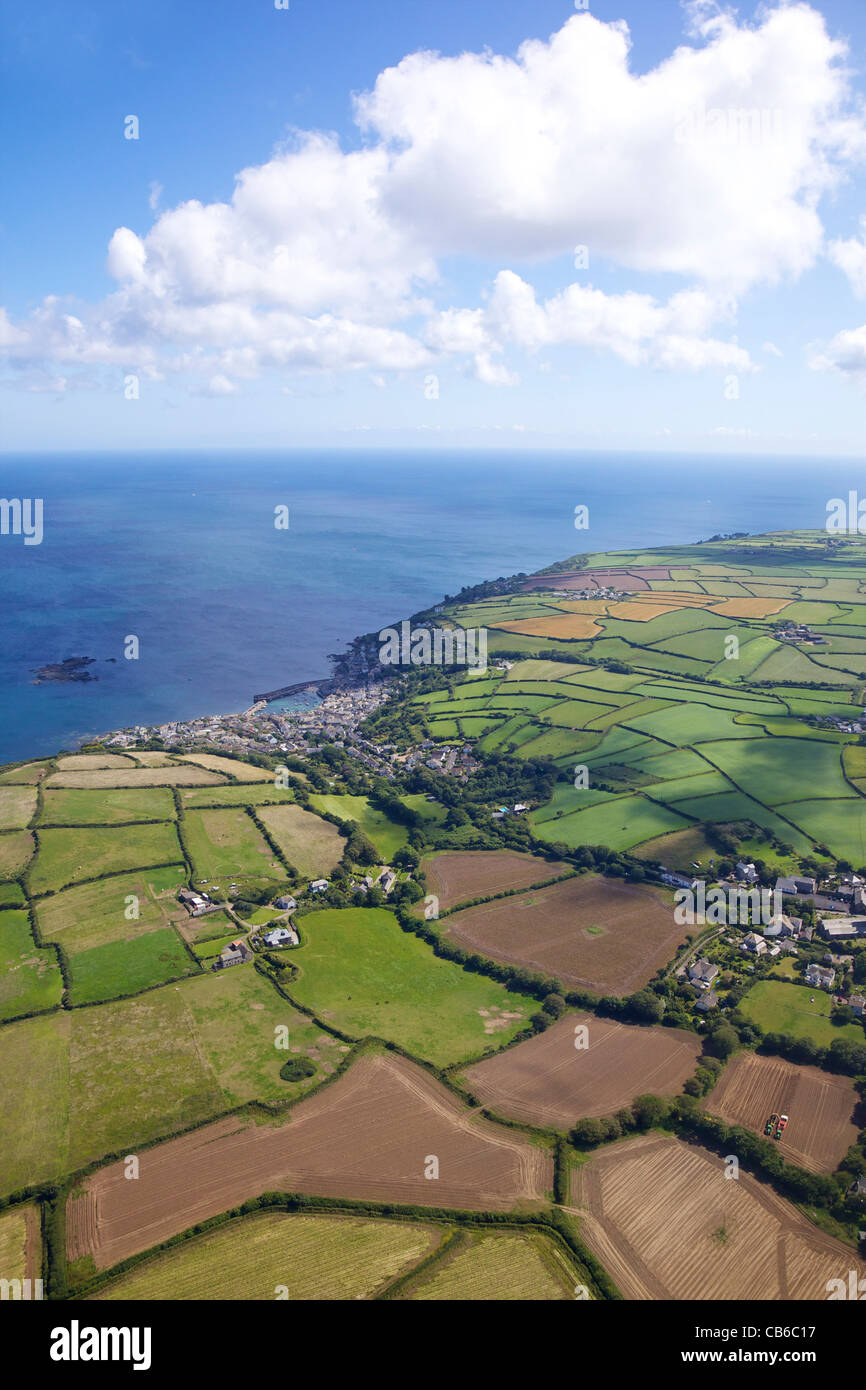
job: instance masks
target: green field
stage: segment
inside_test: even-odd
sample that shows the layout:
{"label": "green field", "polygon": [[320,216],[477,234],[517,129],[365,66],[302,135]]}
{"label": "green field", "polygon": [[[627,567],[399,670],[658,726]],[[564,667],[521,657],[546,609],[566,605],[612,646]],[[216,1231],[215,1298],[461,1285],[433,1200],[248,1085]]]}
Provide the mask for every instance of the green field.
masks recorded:
{"label": "green field", "polygon": [[137,935],[130,940],[118,940],[72,953],[69,958],[71,979],[70,998],[73,1005],[93,1003],[123,995],[130,995],[195,973],[197,968],[175,931],[170,928]]}
{"label": "green field", "polygon": [[754,739],[729,741],[702,745],[701,752],[742,790],[765,805],[773,806],[820,796],[829,798],[851,796],[852,790],[843,777],[839,746],[821,741],[770,737],[755,743]]}
{"label": "green field", "polygon": [[[283,881],[287,873],[252,820],[242,807],[225,809],[191,810],[185,813],[182,829],[183,837],[193,864],[196,880],[207,879],[210,884],[218,883],[225,892],[230,881],[251,879]],[[277,810],[297,810],[293,807]]]}
{"label": "green field", "polygon": [[445,1066],[509,1041],[537,1008],[533,999],[508,992],[503,986],[434,955],[430,947],[414,935],[402,931],[392,914],[381,909],[322,910],[303,919],[303,945],[291,955],[301,974],[288,988],[293,998],[328,1023],[355,1038],[373,1036],[397,1042],[413,1054]]}
{"label": "green field", "polygon": [[53,828],[39,831],[39,850],[28,871],[28,879],[31,893],[38,894],[57,890],[74,883],[125,870],[178,862],[182,857],[175,825],[162,823],[120,827]]}
{"label": "green field", "polygon": [[756,982],[739,1006],[741,1012],[768,1033],[773,1032],[800,1038],[810,1038],[821,1047],[828,1047],[836,1038],[863,1043],[864,1035],[862,1027],[856,1024],[835,1025],[830,1019],[833,998],[822,990],[768,979]]}
{"label": "green field", "polygon": [[[256,1098],[273,1102],[296,1098],[333,1072],[347,1049],[296,1011],[251,965],[196,976],[125,1000],[4,1024],[0,1052],[0,1133],[16,1135],[16,1143],[0,1148],[0,1194],[76,1169],[104,1154],[174,1132]],[[290,1084],[279,1076],[281,1064],[293,1054],[304,1054],[317,1064],[314,1077]],[[277,1028],[288,1029],[288,1050],[276,1047]]]}
{"label": "green field", "polygon": [[406,845],[409,828],[392,820],[383,812],[372,806],[365,797],[345,795],[313,795],[310,799],[316,809],[338,817],[345,821],[355,821],[382,857],[382,863],[389,863],[398,849]]}
{"label": "green field", "polygon": [[0,1020],[16,1017],[57,1007],[60,1003],[63,984],[55,950],[36,947],[31,931],[28,914],[24,911],[13,909],[0,910]]}
{"label": "green field", "polygon": [[105,825],[141,821],[167,821],[175,818],[174,800],[168,788],[140,788],[132,789],[82,790],[78,789],[46,789],[38,825]]}
{"label": "green field", "polygon": [[269,1212],[234,1220],[214,1232],[194,1238],[173,1249],[154,1256],[114,1280],[93,1297],[100,1299],[273,1301],[277,1288],[286,1289],[290,1302],[369,1299],[425,1256],[443,1236],[441,1230],[420,1224],[337,1216],[308,1216]]}
{"label": "green field", "polygon": [[294,795],[291,788],[280,789],[274,786],[272,782],[237,785],[228,783],[213,787],[185,789],[180,792],[183,808],[200,808],[226,806],[246,806],[278,805],[294,802]]}
{"label": "green field", "polygon": [[627,849],[674,830],[686,827],[688,823],[684,817],[662,805],[637,794],[613,798],[584,810],[550,821],[539,821],[535,812],[529,818],[537,838],[547,843],[561,843],[575,849],[582,845],[603,845],[613,849]]}
{"label": "green field", "polygon": [[186,872],[183,866],[117,875],[69,888],[40,900],[36,907],[39,928],[44,939],[58,941],[68,952],[83,951],[157,930],[187,916],[175,898],[176,888],[185,882]]}

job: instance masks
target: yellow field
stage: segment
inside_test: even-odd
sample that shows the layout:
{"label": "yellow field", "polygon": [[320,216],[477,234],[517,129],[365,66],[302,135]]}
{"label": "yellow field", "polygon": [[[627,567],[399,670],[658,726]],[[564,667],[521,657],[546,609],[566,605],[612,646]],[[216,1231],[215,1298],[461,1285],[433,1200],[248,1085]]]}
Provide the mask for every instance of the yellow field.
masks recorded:
{"label": "yellow field", "polygon": [[429,1253],[441,1239],[440,1230],[426,1225],[338,1216],[305,1216],[271,1212],[240,1219],[155,1257],[123,1275],[93,1297],[102,1300],[275,1300],[279,1288],[290,1301],[368,1299]]}
{"label": "yellow field", "polygon": [[36,1206],[31,1203],[10,1208],[0,1213],[0,1278],[10,1279],[39,1278],[39,1216]]}
{"label": "yellow field", "polygon": [[404,1296],[413,1300],[462,1301],[560,1301],[574,1300],[577,1276],[564,1252],[549,1238],[538,1232],[507,1231],[495,1233],[464,1233],[454,1253],[447,1253],[409,1287]]}
{"label": "yellow field", "polygon": [[34,813],[37,802],[37,793],[34,787],[19,785],[0,786],[0,830],[23,828],[28,825]]}
{"label": "yellow field", "polygon": [[512,623],[501,623],[491,625],[501,631],[562,640],[582,640],[598,635],[602,630],[593,618],[575,613],[568,613],[561,616],[518,620]]}
{"label": "yellow field", "polygon": [[74,754],[61,757],[57,760],[56,766],[60,770],[66,771],[77,770],[94,770],[126,767],[130,768],[136,766],[134,760],[123,755],[111,754]]}
{"label": "yellow field", "polygon": [[85,789],[90,788],[104,788],[170,786],[202,786],[225,785],[225,778],[210,770],[194,766],[175,765],[155,768],[130,766],[128,770],[112,769],[88,771],[69,771],[53,773],[46,781],[45,786]]}
{"label": "yellow field", "polygon": [[28,831],[14,831],[7,834],[0,835],[0,878],[14,877],[24,868],[32,857],[35,847],[34,837]]}
{"label": "yellow field", "polygon": [[209,770],[224,773],[232,776],[243,782],[261,782],[273,780],[273,773],[268,770],[251,765],[238,760],[217,755],[202,754],[185,756],[180,760],[184,763],[192,763]]}

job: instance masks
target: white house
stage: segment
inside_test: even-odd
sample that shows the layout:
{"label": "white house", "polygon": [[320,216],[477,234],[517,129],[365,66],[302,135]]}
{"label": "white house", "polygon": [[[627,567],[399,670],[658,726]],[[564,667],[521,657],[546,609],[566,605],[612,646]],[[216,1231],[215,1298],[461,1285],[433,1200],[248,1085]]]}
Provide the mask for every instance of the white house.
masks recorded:
{"label": "white house", "polygon": [[319,893],[326,891],[329,885],[328,880],[322,879],[311,881],[309,888],[310,892]]}

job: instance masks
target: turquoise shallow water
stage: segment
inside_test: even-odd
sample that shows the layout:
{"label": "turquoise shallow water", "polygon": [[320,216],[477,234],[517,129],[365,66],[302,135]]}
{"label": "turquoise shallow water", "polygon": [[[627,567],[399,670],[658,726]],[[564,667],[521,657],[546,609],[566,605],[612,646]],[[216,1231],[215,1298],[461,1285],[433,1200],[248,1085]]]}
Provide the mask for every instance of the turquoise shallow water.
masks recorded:
{"label": "turquoise shallow water", "polygon": [[[0,496],[44,499],[44,537],[40,546],[24,546],[22,536],[0,535],[0,762],[48,752],[109,728],[244,708],[256,692],[329,674],[328,653],[340,652],[353,636],[384,626],[482,578],[536,569],[581,550],[694,541],[718,532],[824,525],[826,500],[858,485],[855,462],[745,461],[602,455],[297,453],[225,454],[6,456],[0,460]],[[72,655],[95,656],[98,683],[33,686],[33,668]],[[577,505],[590,507],[590,531],[573,529]],[[139,637],[140,660],[123,659],[124,639]],[[289,530],[274,527],[274,508],[289,507]]]}

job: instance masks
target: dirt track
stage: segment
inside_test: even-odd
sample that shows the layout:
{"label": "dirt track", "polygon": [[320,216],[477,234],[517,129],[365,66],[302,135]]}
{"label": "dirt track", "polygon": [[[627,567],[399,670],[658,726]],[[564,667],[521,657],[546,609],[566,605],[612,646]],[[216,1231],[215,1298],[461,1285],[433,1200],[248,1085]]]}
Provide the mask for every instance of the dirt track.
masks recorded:
{"label": "dirt track", "polygon": [[[702,1044],[696,1035],[682,1030],[629,1026],[589,1014],[569,1015],[544,1032],[474,1066],[465,1073],[468,1089],[485,1105],[505,1116],[540,1126],[568,1130],[579,1118],[609,1116],[645,1092],[666,1096],[678,1095],[684,1082],[694,1071]],[[575,1028],[586,1026],[587,1049],[575,1049]]]}
{"label": "dirt track", "polygon": [[704,1103],[704,1109],[729,1123],[743,1126],[763,1135],[767,1120],[773,1113],[789,1115],[789,1123],[778,1146],[784,1159],[815,1172],[828,1173],[835,1170],[849,1148],[857,1140],[858,1126],[851,1120],[859,1100],[850,1079],[828,1073],[814,1067],[798,1066],[777,1057],[742,1052],[729,1063],[719,1082]]}
{"label": "dirt track", "polygon": [[[102,1269],[267,1190],[297,1191],[320,1195],[478,1209],[507,1210],[519,1203],[535,1205],[553,1185],[551,1156],[513,1131],[491,1124],[469,1111],[427,1073],[398,1056],[387,1054],[362,1056],[341,1078],[297,1106],[286,1123],[257,1125],[235,1118],[224,1119],[141,1153],[139,1179],[126,1180],[122,1161],[95,1172],[67,1206],[67,1242],[70,1261],[90,1253]],[[439,1179],[424,1177],[430,1155],[439,1158]]]}

